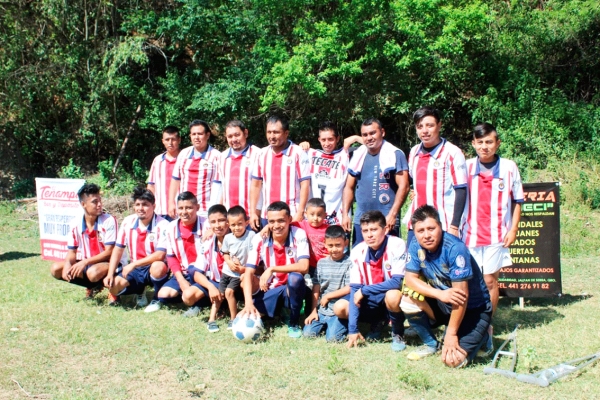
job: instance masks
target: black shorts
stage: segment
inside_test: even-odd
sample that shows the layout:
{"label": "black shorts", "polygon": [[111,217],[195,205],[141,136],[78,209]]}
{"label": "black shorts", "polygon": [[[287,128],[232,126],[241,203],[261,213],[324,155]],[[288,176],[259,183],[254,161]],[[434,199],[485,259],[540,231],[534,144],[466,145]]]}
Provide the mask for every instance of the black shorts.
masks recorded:
{"label": "black shorts", "polygon": [[240,286],[241,282],[240,278],[236,277],[228,276],[230,275],[223,274],[221,277],[219,285],[219,289],[220,293],[224,294],[226,289],[231,289],[235,292]]}

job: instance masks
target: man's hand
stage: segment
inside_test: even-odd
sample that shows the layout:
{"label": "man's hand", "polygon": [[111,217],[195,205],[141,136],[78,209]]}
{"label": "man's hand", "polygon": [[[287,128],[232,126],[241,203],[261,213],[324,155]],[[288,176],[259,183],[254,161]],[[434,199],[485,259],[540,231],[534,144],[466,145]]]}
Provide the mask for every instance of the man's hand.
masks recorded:
{"label": "man's hand", "polygon": [[209,296],[211,303],[222,301],[222,296],[219,290],[211,284],[208,289],[209,295]]}
{"label": "man's hand", "polygon": [[259,231],[261,220],[260,222],[260,217],[254,213],[253,212],[250,216],[250,227],[255,231]]}
{"label": "man's hand", "polygon": [[238,258],[234,256],[234,257],[231,258],[231,260],[227,261],[227,263],[232,272],[237,272],[237,273],[241,272],[241,268],[242,266],[240,263]]}
{"label": "man's hand", "polygon": [[298,145],[302,148],[303,151],[308,151],[310,148],[310,143],[306,141],[302,142]]}
{"label": "man's hand", "polygon": [[294,217],[292,221],[293,222],[300,222],[304,220],[304,214],[303,210],[299,210]]}
{"label": "man's hand", "polygon": [[260,278],[260,280],[259,285],[260,289],[266,292],[268,290],[269,282],[271,278],[273,273],[271,268],[267,268],[263,273]]}
{"label": "man's hand", "polygon": [[360,303],[364,297],[360,288],[359,290],[355,292],[353,299],[354,303],[357,307],[360,307]]}
{"label": "man's hand", "polygon": [[246,304],[244,308],[237,314],[240,318],[244,317],[251,318],[251,317],[256,318],[260,318],[260,314],[256,308],[253,304]]}
{"label": "man's hand", "polygon": [[462,306],[467,299],[467,295],[463,290],[453,287],[442,291],[439,300],[445,303],[450,304],[454,306]]}
{"label": "man's hand", "polygon": [[357,333],[355,334],[348,334],[348,339],[347,346],[348,348],[357,347],[362,343],[360,342],[364,342],[364,338],[361,333]]}
{"label": "man's hand", "polygon": [[511,231],[507,232],[503,240],[503,247],[506,248],[510,247],[515,241],[517,236],[517,231],[514,231],[514,233],[511,229]]}
{"label": "man's hand", "polygon": [[351,232],[352,230],[352,222],[350,218],[347,213],[343,213],[342,216],[342,221],[341,225],[343,229],[347,232]]}
{"label": "man's hand", "polygon": [[69,280],[73,279],[80,276],[87,265],[86,260],[82,260],[72,265],[70,270],[68,274]]}
{"label": "man's hand", "polygon": [[314,321],[318,321],[318,314],[316,310],[317,309],[313,310],[305,320],[305,325],[309,325]]}
{"label": "man's hand", "polygon": [[388,232],[391,232],[394,228],[396,224],[396,220],[397,214],[390,211],[386,217],[386,227],[388,228]]}
{"label": "man's hand", "polygon": [[191,285],[185,278],[181,281],[183,282],[178,282],[180,287],[181,292],[182,292],[189,288]]}
{"label": "man's hand", "polygon": [[443,344],[441,357],[442,361],[447,365],[451,367],[455,367],[461,364],[467,356],[466,351],[460,347],[458,337],[455,335],[446,333]]}
{"label": "man's hand", "polygon": [[171,218],[176,219],[177,217],[177,212],[175,205],[169,205],[168,210],[168,214]]}
{"label": "man's hand", "polygon": [[104,278],[103,282],[105,287],[110,288],[108,289],[112,288],[112,287],[114,283],[114,276],[110,276],[108,275]]}
{"label": "man's hand", "polygon": [[320,301],[320,303],[321,307],[326,308],[328,303],[330,301],[327,295],[323,295]]}
{"label": "man's hand", "polygon": [[257,234],[259,235],[264,239],[268,238],[270,234],[270,229],[269,225],[267,225]]}
{"label": "man's hand", "polygon": [[201,237],[202,242],[205,242],[211,239],[214,235],[214,233],[210,227],[202,234],[202,239]]}
{"label": "man's hand", "polygon": [[66,262],[63,267],[62,274],[62,279],[67,282],[70,281],[70,274],[72,267],[72,266],[67,267]]}
{"label": "man's hand", "polygon": [[135,267],[132,262],[123,267],[122,272],[122,277],[126,279],[128,275]]}
{"label": "man's hand", "polygon": [[452,226],[452,225],[448,228],[447,232],[458,238],[459,238],[459,232],[458,227]]}

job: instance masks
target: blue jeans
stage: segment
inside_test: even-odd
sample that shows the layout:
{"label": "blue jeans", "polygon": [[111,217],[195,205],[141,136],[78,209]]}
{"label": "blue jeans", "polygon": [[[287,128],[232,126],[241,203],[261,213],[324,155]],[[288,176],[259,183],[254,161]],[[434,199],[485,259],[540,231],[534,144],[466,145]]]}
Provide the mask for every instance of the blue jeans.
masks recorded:
{"label": "blue jeans", "polygon": [[348,331],[347,326],[341,323],[337,316],[333,315],[331,316],[327,316],[318,311],[318,320],[312,321],[310,325],[305,325],[303,329],[303,335],[306,337],[317,337],[322,332],[323,328],[326,328],[326,341],[333,342],[343,341],[346,337]]}

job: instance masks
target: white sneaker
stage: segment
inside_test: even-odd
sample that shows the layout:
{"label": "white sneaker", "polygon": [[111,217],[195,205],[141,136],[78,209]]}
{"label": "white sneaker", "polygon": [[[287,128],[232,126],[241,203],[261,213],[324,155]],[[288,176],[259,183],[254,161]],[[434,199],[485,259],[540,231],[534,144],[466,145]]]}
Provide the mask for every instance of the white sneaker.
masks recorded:
{"label": "white sneaker", "polygon": [[183,317],[188,318],[197,317],[199,314],[201,309],[197,306],[191,306],[187,311],[182,314]]}
{"label": "white sneaker", "polygon": [[160,301],[156,300],[152,300],[149,305],[145,308],[144,312],[149,313],[151,313],[157,311],[162,307],[162,303]]}
{"label": "white sneaker", "polygon": [[137,298],[136,305],[140,308],[145,307],[148,305],[148,301],[145,295],[145,293],[140,294],[142,295],[136,295],[136,300]]}

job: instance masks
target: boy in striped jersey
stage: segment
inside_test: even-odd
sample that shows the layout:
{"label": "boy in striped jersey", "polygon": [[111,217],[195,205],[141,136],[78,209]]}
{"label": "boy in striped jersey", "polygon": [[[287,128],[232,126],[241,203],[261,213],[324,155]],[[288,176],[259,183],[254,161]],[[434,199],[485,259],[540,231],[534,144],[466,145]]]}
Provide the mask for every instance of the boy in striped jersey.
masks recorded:
{"label": "boy in striped jersey", "polygon": [[[166,246],[166,230],[169,222],[155,213],[155,197],[148,189],[136,188],[132,197],[135,213],[125,218],[120,226],[115,247],[110,260],[108,273],[104,281],[105,286],[109,289],[111,294],[116,296],[132,294],[137,295],[137,307],[144,307],[148,305],[144,292],[147,285],[153,285],[155,298],[164,283],[166,282],[168,269],[165,262]],[[125,252],[126,247],[129,255],[129,262],[121,268],[119,263]],[[149,313],[155,306],[148,309]],[[110,304],[116,305],[116,302]]]}
{"label": "boy in striped jersey", "polygon": [[172,126],[168,126],[163,129],[162,136],[162,143],[167,151],[155,157],[152,163],[149,174],[147,185],[147,189],[153,193],[155,198],[155,213],[170,221],[171,217],[168,215],[169,209],[168,205],[169,199],[169,190],[173,172],[180,149],[181,138],[177,127]]}
{"label": "boy in striped jersey", "polygon": [[[114,248],[118,227],[116,219],[109,214],[103,212],[100,189],[97,185],[85,183],[78,191],[78,197],[84,212],[82,220],[76,221],[72,224],[67,243],[68,251],[65,261],[54,263],[51,268],[51,273],[54,277],[86,288],[86,299],[90,299],[97,293],[103,289],[102,281],[108,272],[109,261]],[[109,293],[109,302],[116,299]]]}

